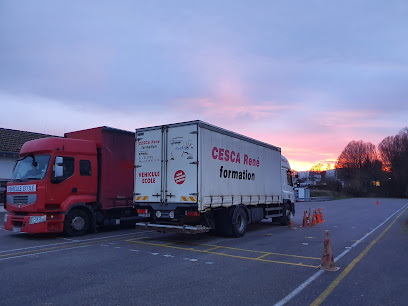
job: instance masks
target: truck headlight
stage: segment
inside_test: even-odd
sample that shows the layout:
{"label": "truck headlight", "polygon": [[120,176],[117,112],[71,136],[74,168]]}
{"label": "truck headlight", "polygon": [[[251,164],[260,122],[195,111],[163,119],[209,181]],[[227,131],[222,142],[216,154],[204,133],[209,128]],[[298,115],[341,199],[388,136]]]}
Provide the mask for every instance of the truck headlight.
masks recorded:
{"label": "truck headlight", "polygon": [[32,225],[30,224],[35,224],[43,222],[47,221],[46,220],[46,215],[42,215],[44,216],[31,216],[29,220],[29,224]]}
{"label": "truck headlight", "polygon": [[4,217],[4,223],[8,222],[7,221],[8,214],[5,214]]}

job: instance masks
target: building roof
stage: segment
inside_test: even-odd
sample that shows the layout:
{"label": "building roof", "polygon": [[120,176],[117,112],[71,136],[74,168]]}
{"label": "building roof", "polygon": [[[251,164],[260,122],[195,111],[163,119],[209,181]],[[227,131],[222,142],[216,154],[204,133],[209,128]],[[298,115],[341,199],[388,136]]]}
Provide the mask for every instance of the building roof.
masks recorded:
{"label": "building roof", "polygon": [[50,137],[55,137],[54,135],[50,135],[30,132],[10,129],[0,128],[0,154],[4,156],[6,155],[17,156],[23,144],[28,141],[41,138]]}

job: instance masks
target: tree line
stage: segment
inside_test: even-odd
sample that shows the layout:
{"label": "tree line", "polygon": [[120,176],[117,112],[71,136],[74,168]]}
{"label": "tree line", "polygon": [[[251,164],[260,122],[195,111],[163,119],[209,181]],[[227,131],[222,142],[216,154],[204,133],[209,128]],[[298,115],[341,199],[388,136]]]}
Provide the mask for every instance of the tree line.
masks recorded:
{"label": "tree line", "polygon": [[344,191],[350,195],[355,196],[373,196],[400,197],[408,197],[408,127],[404,127],[396,136],[389,136],[384,139],[376,146],[369,142],[365,142],[361,140],[355,141],[351,141],[344,149],[338,157],[335,167],[337,172],[337,176],[344,184]]}

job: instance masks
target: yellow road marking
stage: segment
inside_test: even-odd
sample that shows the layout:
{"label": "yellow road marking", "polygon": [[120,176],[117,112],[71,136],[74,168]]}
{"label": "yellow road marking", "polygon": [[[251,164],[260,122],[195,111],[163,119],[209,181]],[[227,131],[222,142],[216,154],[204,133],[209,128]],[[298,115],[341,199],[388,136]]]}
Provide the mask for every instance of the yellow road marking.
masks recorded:
{"label": "yellow road marking", "polygon": [[221,246],[217,246],[212,248],[206,250],[206,251],[210,251],[215,250],[220,248],[224,248]]}
{"label": "yellow road marking", "polygon": [[374,240],[361,252],[359,256],[354,259],[346,268],[328,287],[311,305],[316,306],[321,304],[332,292],[339,284],[349,273],[356,265],[369,251],[385,234],[391,227],[399,218],[405,211],[404,209],[391,224]]}
{"label": "yellow road marking", "polygon": [[[223,246],[208,244],[202,244],[189,242],[181,241],[176,241],[169,244],[173,244],[178,243],[182,244],[200,246],[207,246],[215,248],[222,248],[239,251],[257,253],[265,254],[270,255],[285,256],[290,257],[303,258],[308,259],[321,260],[321,258],[311,257],[296,255],[287,254],[270,252],[252,250],[236,248],[231,247]],[[143,237],[139,238],[139,237],[135,239],[138,240],[145,238],[154,238],[152,237]],[[159,244],[158,244],[156,245],[161,245]]]}
{"label": "yellow road marking", "polygon": [[[318,267],[319,266],[307,265],[300,263],[294,263],[279,261],[269,260],[261,258],[257,258],[241,256],[234,255],[222,253],[214,252],[207,250],[198,250],[193,248],[189,248],[181,247],[173,245],[165,245],[153,243],[142,241],[138,239],[128,239],[130,240],[126,240],[126,242],[136,243],[155,246],[159,246],[176,249],[182,250],[186,250],[191,251],[204,253],[218,255],[235,258],[266,262],[298,266],[314,268],[317,269]],[[251,252],[250,250],[246,250],[226,247],[222,247],[222,248],[238,250]],[[290,255],[285,255],[288,256],[300,257],[302,256]],[[205,247],[205,244],[197,244],[202,246],[204,245]],[[268,255],[273,254],[275,253],[268,253]],[[206,245],[209,246],[214,246],[212,245]],[[258,251],[252,251],[255,252],[260,252]],[[311,258],[309,257],[303,257],[306,258]],[[266,252],[261,252],[264,253]]]}
{"label": "yellow road marking", "polygon": [[257,259],[261,259],[272,254],[268,253],[267,253],[258,257],[257,258]]}
{"label": "yellow road marking", "polygon": [[[321,258],[310,257],[295,255],[278,253],[261,251],[251,250],[236,248],[224,246],[220,246],[223,248],[232,250],[248,252],[265,254],[265,253],[269,255],[274,255],[283,256],[301,258],[310,259],[321,260]],[[189,244],[200,246],[204,246],[217,247],[217,245],[205,244],[191,243]]]}
{"label": "yellow road marking", "polygon": [[163,246],[169,245],[173,244],[173,242],[169,242],[169,243],[160,244]]}

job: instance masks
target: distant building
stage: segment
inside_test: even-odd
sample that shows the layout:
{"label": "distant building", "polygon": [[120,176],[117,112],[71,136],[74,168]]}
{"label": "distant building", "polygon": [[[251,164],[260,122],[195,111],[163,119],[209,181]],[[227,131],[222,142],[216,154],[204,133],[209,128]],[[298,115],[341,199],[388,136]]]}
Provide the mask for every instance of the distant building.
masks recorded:
{"label": "distant building", "polygon": [[14,165],[19,156],[19,152],[23,144],[28,141],[41,138],[50,137],[56,137],[52,135],[15,130],[10,129],[0,128],[0,204],[3,200],[3,192],[5,188],[7,181],[11,179],[11,176]]}
{"label": "distant building", "polygon": [[326,179],[331,180],[337,180],[337,173],[336,169],[330,169],[332,170],[327,170],[326,173]]}
{"label": "distant building", "polygon": [[309,171],[299,171],[295,173],[297,174],[299,179],[305,179],[309,177]]}
{"label": "distant building", "polygon": [[296,173],[298,176],[298,180],[300,181],[300,185],[301,187],[308,186],[316,185],[320,183],[322,179],[322,175],[318,173],[311,171],[300,171]]}
{"label": "distant building", "polygon": [[319,173],[312,171],[300,171],[296,173],[298,176],[298,180],[300,183],[300,187],[304,187],[318,185],[322,183],[324,184],[328,181],[340,181],[344,188],[344,182],[340,180],[338,173],[339,171],[336,169],[330,169],[332,170],[327,170],[320,173]]}

